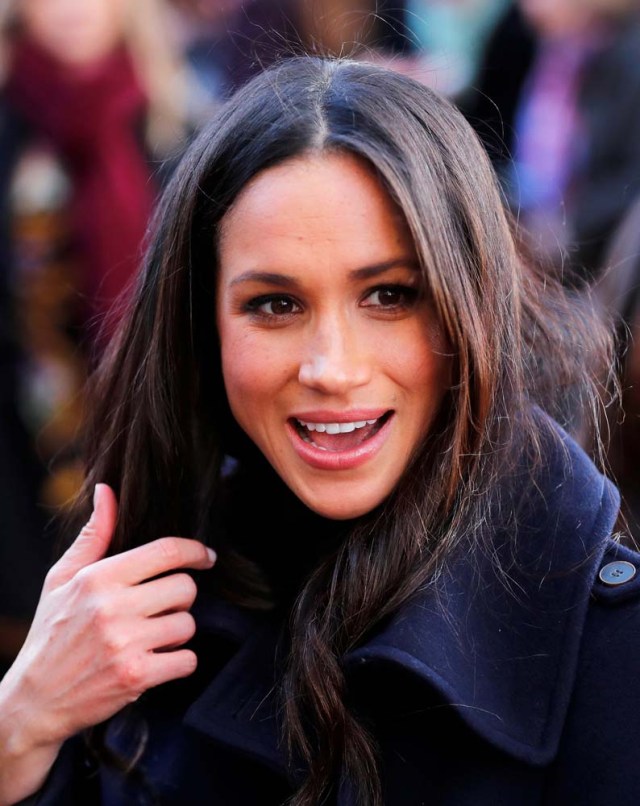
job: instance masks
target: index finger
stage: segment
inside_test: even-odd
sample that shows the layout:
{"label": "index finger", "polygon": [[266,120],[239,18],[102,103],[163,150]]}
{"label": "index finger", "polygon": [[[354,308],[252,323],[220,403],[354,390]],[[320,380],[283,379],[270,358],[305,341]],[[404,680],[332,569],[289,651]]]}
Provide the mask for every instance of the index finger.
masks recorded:
{"label": "index finger", "polygon": [[215,552],[197,540],[177,537],[163,537],[149,543],[110,557],[100,561],[100,565],[111,580],[127,585],[134,585],[169,571],[185,568],[204,570],[212,567],[216,558]]}

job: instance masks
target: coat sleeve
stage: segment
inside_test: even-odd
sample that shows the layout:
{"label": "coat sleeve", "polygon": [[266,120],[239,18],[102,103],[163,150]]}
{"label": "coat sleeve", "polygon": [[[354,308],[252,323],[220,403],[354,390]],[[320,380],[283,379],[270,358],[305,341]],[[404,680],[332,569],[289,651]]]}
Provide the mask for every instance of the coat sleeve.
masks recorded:
{"label": "coat sleeve", "polygon": [[22,802],[17,806],[88,806],[100,806],[101,802],[99,781],[96,767],[88,757],[82,737],[78,736],[65,742],[41,790],[35,795]]}

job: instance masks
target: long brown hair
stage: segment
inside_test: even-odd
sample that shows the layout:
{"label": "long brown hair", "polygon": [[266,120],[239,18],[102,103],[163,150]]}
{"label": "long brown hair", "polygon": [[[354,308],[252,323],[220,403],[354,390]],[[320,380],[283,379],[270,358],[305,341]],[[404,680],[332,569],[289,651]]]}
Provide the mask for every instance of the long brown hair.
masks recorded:
{"label": "long brown hair", "polygon": [[[596,400],[588,363],[606,355],[607,339],[578,299],[573,300],[519,257],[488,158],[462,116],[447,102],[412,79],[366,64],[298,57],[254,79],[229,102],[188,151],[159,207],[146,260],[132,303],[96,376],[89,434],[86,483],[77,509],[86,513],[93,484],[106,481],[118,492],[121,510],[113,550],[120,551],[163,534],[191,535],[214,543],[222,464],[234,427],[226,402],[215,326],[216,244],[221,220],[248,181],[265,168],[306,153],[340,149],[360,156],[372,166],[404,214],[414,239],[423,275],[454,354],[454,376],[436,421],[390,499],[353,529],[334,555],[317,568],[300,593],[291,616],[289,659],[282,681],[285,732],[292,753],[305,760],[309,772],[291,802],[297,806],[320,804],[347,776],[364,805],[382,803],[375,742],[347,700],[341,657],[423,585],[436,584],[444,563],[457,549],[476,545],[482,524],[495,515],[496,493],[524,448],[535,454],[544,426],[535,413],[535,404],[558,416]],[[218,572],[228,594],[246,602],[255,591],[231,551],[219,546]]]}

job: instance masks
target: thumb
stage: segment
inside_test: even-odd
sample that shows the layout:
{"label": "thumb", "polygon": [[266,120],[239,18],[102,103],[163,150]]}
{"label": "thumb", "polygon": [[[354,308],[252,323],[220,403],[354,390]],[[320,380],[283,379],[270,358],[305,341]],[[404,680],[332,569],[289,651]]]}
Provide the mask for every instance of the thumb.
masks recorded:
{"label": "thumb", "polygon": [[93,501],[93,510],[89,520],[80,532],[78,536],[61,558],[57,564],[56,582],[61,585],[68,581],[81,569],[101,559],[105,556],[114,533],[117,519],[118,505],[114,491],[108,485],[99,483],[95,487]]}

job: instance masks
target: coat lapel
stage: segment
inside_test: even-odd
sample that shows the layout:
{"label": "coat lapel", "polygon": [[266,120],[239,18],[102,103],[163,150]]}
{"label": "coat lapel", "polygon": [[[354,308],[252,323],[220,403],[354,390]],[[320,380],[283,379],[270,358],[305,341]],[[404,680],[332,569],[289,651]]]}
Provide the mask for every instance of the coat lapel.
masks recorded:
{"label": "coat lapel", "polygon": [[279,624],[267,614],[245,611],[220,601],[211,601],[199,607],[195,614],[200,631],[219,636],[222,628],[226,638],[234,638],[238,644],[238,649],[214,680],[194,702],[186,713],[185,724],[203,733],[216,742],[244,753],[284,776],[287,766],[281,743],[276,715],[275,676],[275,657],[279,631]]}

